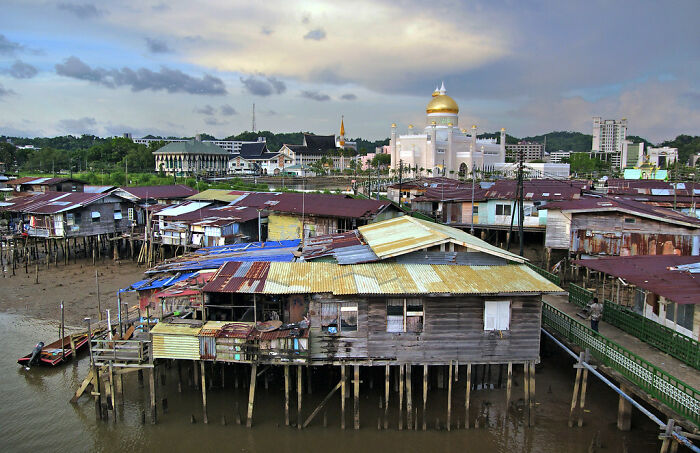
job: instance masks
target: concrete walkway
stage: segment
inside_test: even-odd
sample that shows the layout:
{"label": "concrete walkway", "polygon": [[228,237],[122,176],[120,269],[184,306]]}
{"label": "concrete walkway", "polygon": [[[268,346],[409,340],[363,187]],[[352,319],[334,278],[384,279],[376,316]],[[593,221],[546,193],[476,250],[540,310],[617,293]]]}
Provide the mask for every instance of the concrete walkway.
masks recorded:
{"label": "concrete walkway", "polygon": [[[599,332],[610,340],[627,349],[695,389],[700,391],[700,371],[693,368],[654,347],[627,333],[601,320],[599,327]],[[583,324],[590,327],[590,321],[577,316],[580,307],[568,302],[567,296],[544,295],[543,300]]]}

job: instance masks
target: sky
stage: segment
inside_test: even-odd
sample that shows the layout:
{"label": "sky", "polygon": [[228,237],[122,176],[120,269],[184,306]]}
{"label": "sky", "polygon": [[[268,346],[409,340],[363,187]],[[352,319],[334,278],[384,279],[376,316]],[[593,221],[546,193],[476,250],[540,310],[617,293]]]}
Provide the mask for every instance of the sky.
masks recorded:
{"label": "sky", "polygon": [[410,124],[425,125],[425,108],[435,87],[443,83],[460,107],[460,125],[490,132],[505,127],[510,134],[521,137],[563,129],[591,134],[593,115],[611,119],[628,118],[628,132],[658,143],[682,133],[700,136],[700,2],[696,0],[647,1],[641,0],[534,1],[503,0],[473,1],[378,0],[326,1],[267,0],[263,2],[204,0],[114,0],[109,2],[84,0],[0,0],[0,135],[35,137],[71,134],[188,136],[204,132],[222,138],[251,129],[253,104],[257,129],[278,132],[308,131],[319,134],[337,134],[343,115],[347,136],[377,139],[388,137],[393,122],[404,132]]}

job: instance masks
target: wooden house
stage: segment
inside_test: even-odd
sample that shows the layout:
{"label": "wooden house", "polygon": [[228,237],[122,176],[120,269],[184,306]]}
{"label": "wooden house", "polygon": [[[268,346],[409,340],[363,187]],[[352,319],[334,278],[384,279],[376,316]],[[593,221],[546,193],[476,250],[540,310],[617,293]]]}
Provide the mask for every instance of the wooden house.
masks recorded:
{"label": "wooden house", "polygon": [[357,199],[340,195],[287,193],[282,195],[279,201],[269,205],[268,230],[268,239],[275,240],[297,239],[303,237],[309,237],[348,231],[369,223],[376,222],[402,215],[404,213],[388,201]]}
{"label": "wooden house", "polygon": [[619,256],[642,255],[700,255],[700,220],[666,208],[650,205],[637,201],[615,197],[585,197],[578,200],[551,203],[546,206],[547,225],[544,245],[549,249],[563,249],[576,256]]}
{"label": "wooden house", "polygon": [[107,193],[59,192],[47,192],[42,194],[16,198],[0,204],[0,211],[10,212],[17,229],[21,224],[23,232],[32,237],[57,238],[86,237],[107,234],[123,233],[129,231],[136,222],[139,207],[132,202],[116,195]]}
{"label": "wooden house", "polygon": [[288,325],[309,325],[309,364],[327,364],[342,361],[366,364],[447,364],[451,362],[491,364],[535,362],[539,360],[541,294],[562,291],[524,265],[523,259],[458,230],[408,217],[403,217],[361,227],[358,234],[359,244],[347,238],[335,244],[338,259],[324,262],[313,261],[319,255],[316,249],[306,262],[231,262],[224,264],[204,287],[207,320],[226,311],[230,321],[245,322],[278,319]]}
{"label": "wooden house", "polygon": [[82,192],[86,182],[71,178],[53,177],[21,177],[6,182],[7,186],[11,187],[15,195],[30,193],[63,192]]}

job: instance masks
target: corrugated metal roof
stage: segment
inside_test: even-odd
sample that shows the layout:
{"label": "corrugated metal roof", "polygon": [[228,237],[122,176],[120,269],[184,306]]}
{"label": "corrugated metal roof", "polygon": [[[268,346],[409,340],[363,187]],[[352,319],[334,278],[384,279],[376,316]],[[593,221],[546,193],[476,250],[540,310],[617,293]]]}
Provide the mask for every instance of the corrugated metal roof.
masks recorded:
{"label": "corrugated metal roof", "polygon": [[198,335],[202,328],[201,324],[188,324],[174,323],[160,322],[151,328],[151,334],[174,335],[183,335],[194,336]]}
{"label": "corrugated metal roof", "polygon": [[188,200],[211,201],[233,202],[241,197],[242,195],[240,192],[223,189],[208,189],[199,193],[192,195],[187,198]]}
{"label": "corrugated metal roof", "polygon": [[379,258],[383,259],[450,242],[489,254],[499,256],[511,261],[522,262],[527,261],[519,256],[501,249],[458,229],[408,216],[402,216],[388,220],[359,227],[359,231],[365,240]]}
{"label": "corrugated metal roof", "polygon": [[185,185],[178,184],[176,185],[146,186],[130,187],[120,187],[119,190],[127,193],[136,200],[161,199],[180,199],[196,195],[198,191]]}
{"label": "corrugated metal roof", "polygon": [[630,283],[664,297],[679,304],[700,304],[700,275],[684,270],[683,265],[693,265],[700,262],[700,257],[696,256],[655,255],[651,256],[638,256],[610,257],[573,261],[577,264],[612,276],[621,278]]}
{"label": "corrugated metal roof", "polygon": [[20,212],[34,214],[52,214],[69,211],[87,205],[111,195],[107,193],[64,192],[46,192],[41,194],[19,197],[7,201],[7,205],[0,207],[0,211]]}
{"label": "corrugated metal roof", "polygon": [[176,205],[171,206],[167,208],[161,210],[154,215],[158,216],[178,216],[187,213],[195,211],[204,208],[212,203],[206,202],[193,202],[186,202]]}
{"label": "corrugated metal roof", "polygon": [[487,294],[510,293],[538,293],[559,292],[563,290],[523,265],[485,266],[465,266],[383,263],[373,263],[342,266],[334,263],[314,262],[295,262],[291,263],[254,263],[246,269],[239,263],[228,263],[219,270],[215,276],[204,288],[204,292],[229,292],[279,294],[330,293],[338,295],[364,294],[368,295],[391,294]]}

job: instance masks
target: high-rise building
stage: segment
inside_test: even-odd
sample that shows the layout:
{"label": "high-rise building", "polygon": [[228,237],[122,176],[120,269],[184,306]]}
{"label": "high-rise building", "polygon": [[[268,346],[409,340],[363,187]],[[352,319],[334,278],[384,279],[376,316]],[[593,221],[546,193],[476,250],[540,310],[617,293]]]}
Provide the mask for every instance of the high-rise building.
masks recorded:
{"label": "high-rise building", "polygon": [[626,147],[627,119],[623,118],[620,120],[604,120],[600,117],[593,117],[593,135],[591,155],[602,160],[610,161],[614,168],[622,168],[626,162]]}
{"label": "high-rise building", "polygon": [[505,144],[506,152],[506,158],[516,162],[520,153],[523,152],[523,160],[526,162],[530,162],[534,160],[542,160],[544,156],[544,145],[540,143],[525,141],[521,141],[516,144]]}

